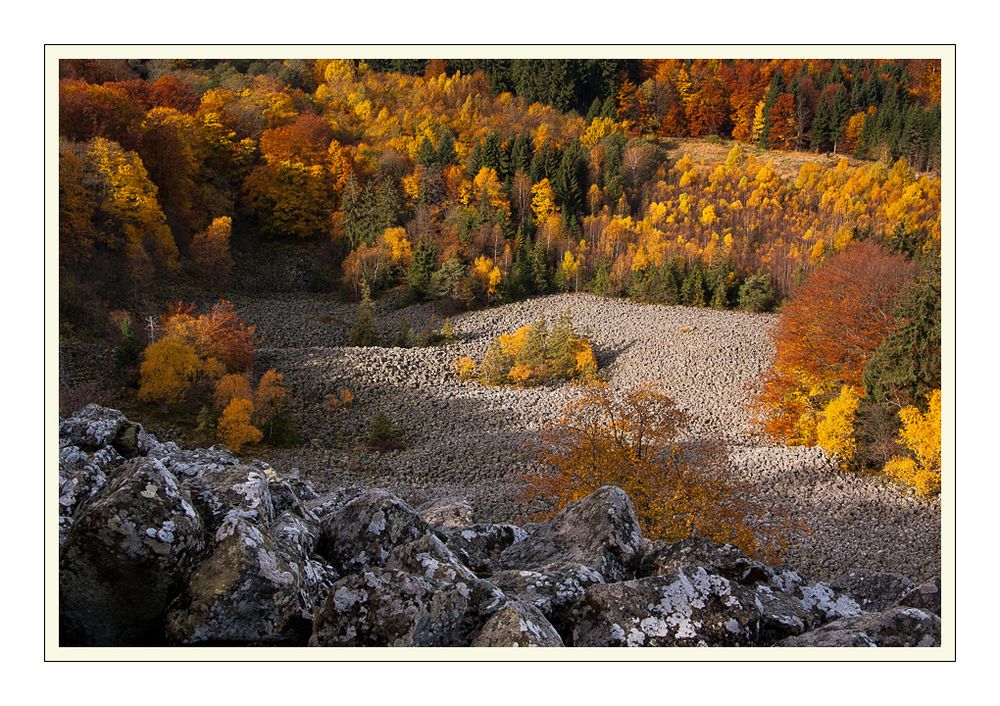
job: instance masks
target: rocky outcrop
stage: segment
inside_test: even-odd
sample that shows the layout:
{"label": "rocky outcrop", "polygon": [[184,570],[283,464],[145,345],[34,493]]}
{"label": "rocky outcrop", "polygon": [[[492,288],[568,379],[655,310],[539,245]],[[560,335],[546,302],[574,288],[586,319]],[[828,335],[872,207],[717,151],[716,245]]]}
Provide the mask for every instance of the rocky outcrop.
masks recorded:
{"label": "rocky outcrop", "polygon": [[639,568],[643,539],[637,518],[628,495],[618,487],[605,486],[579,502],[567,508],[547,522],[537,526],[527,538],[513,544],[500,555],[500,564],[506,569],[535,569],[557,561],[578,563],[599,573],[605,581],[618,581],[633,578]]}
{"label": "rocky outcrop", "polygon": [[243,462],[223,447],[189,450],[159,441],[116,411],[90,405],[60,424],[60,640],[62,645],[283,645],[344,646],[697,646],[823,645],[924,646],[940,642],[940,581],[913,586],[905,577],[854,573],[830,583],[813,582],[791,568],[766,566],[734,548],[695,538],[669,543],[644,539],[628,496],[617,487],[603,487],[544,523],[523,526],[474,523],[469,504],[457,498],[415,510],[401,498],[381,489],[341,488],[322,494],[293,475],[283,477],[264,462]]}
{"label": "rocky outcrop", "polygon": [[781,641],[780,646],[801,647],[927,647],[940,645],[941,619],[936,615],[916,608],[897,606],[884,611],[837,620],[807,633]]}

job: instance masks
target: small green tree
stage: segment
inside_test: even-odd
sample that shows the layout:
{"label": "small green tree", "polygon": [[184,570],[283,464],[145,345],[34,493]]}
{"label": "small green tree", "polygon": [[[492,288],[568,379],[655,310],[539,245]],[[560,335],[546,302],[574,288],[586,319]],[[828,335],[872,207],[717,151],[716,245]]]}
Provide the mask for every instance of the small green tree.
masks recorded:
{"label": "small green tree", "polygon": [[371,447],[383,450],[401,447],[399,434],[390,418],[385,412],[379,411],[373,418],[370,426],[368,442]]}
{"label": "small green tree", "polygon": [[437,259],[436,247],[425,237],[419,241],[413,254],[407,274],[407,282],[412,293],[417,299],[424,299],[433,296],[432,281]]}
{"label": "small green tree", "polygon": [[738,305],[740,309],[757,312],[765,312],[774,307],[774,293],[770,281],[770,277],[765,273],[760,273],[747,279],[739,289],[738,298]]}
{"label": "small green tree", "polygon": [[724,278],[720,278],[715,288],[710,305],[715,309],[726,309],[729,305],[729,289],[727,283]]}
{"label": "small green tree", "polygon": [[361,300],[357,307],[355,321],[348,334],[347,342],[349,346],[376,346],[378,341],[374,307],[367,284],[363,284]]}
{"label": "small green tree", "polygon": [[571,312],[567,310],[562,313],[554,325],[548,337],[546,358],[548,358],[549,374],[558,378],[568,378],[573,375],[576,365],[576,351],[574,347],[575,333],[573,328]]}

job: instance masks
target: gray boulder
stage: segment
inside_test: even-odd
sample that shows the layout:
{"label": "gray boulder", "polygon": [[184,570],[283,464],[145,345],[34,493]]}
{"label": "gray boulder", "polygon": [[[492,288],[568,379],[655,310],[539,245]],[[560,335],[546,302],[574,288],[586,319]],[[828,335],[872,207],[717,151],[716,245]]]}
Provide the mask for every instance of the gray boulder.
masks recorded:
{"label": "gray boulder", "polygon": [[324,518],[317,552],[323,557],[341,574],[382,566],[393,549],[431,532],[429,525],[408,505],[398,497],[384,490],[373,489],[363,493],[346,504],[340,509]]}
{"label": "gray boulder", "polygon": [[507,524],[472,524],[474,525],[451,527],[441,527],[437,530],[444,538],[449,547],[457,553],[464,563],[481,576],[488,576],[496,570],[500,556],[506,549],[528,537],[528,533],[518,526]]}
{"label": "gray boulder", "polygon": [[689,538],[674,543],[652,542],[648,550],[643,553],[640,568],[640,576],[660,576],[673,574],[683,566],[702,566],[710,573],[715,574],[745,585],[768,581],[772,571],[764,564],[748,557],[736,547],[730,544],[716,544],[703,538]]}
{"label": "gray boulder", "polygon": [[898,606],[879,613],[869,613],[859,616],[834,621],[812,631],[781,641],[778,646],[809,647],[927,647],[940,645],[941,624],[938,616],[916,608]]}
{"label": "gray boulder", "polygon": [[559,632],[565,641],[572,641],[572,612],[574,607],[583,597],[588,587],[603,581],[603,577],[594,570],[579,564],[555,563],[535,570],[507,570],[491,575],[490,580],[508,596],[538,609]]}
{"label": "gray boulder", "polygon": [[860,569],[856,569],[839,575],[830,582],[830,586],[833,590],[847,594],[857,601],[863,611],[882,611],[898,603],[902,597],[914,588],[914,584],[906,577],[900,574],[875,572]]}
{"label": "gray boulder", "polygon": [[607,581],[620,581],[633,578],[638,570],[643,546],[643,538],[631,501],[622,489],[612,486],[604,486],[577,503],[563,510],[549,521],[539,524],[527,538],[512,545],[501,553],[499,563],[503,569],[534,569],[558,562],[578,563],[599,573]]}
{"label": "gray boulder", "polygon": [[426,504],[419,508],[419,514],[428,524],[437,527],[456,527],[473,524],[473,509],[468,500],[451,497],[445,497]]}
{"label": "gray boulder", "polygon": [[185,606],[172,611],[168,617],[166,630],[169,642],[183,644],[305,644],[311,632],[311,600],[304,595],[303,557],[290,554],[257,526],[242,518],[237,518],[221,526],[215,536],[216,544],[211,554],[199,563],[186,587]]}
{"label": "gray boulder", "polygon": [[251,465],[213,465],[204,468],[201,472],[189,477],[182,478],[182,482],[190,491],[192,500],[211,531],[215,532],[225,523],[231,523],[238,518],[266,528],[274,520],[275,514],[269,489],[269,481],[264,471]]}
{"label": "gray boulder", "polygon": [[155,643],[162,639],[161,625],[167,606],[205,545],[203,524],[188,495],[171,472],[155,459],[137,458],[123,464],[81,512],[68,532],[60,553],[60,643],[66,645],[134,645]]}
{"label": "gray boulder", "polygon": [[918,608],[940,616],[942,608],[941,587],[941,577],[936,577],[914,587],[901,598],[900,605]]}
{"label": "gray boulder", "polygon": [[540,611],[534,606],[519,602],[510,602],[503,608],[492,615],[471,643],[472,647],[538,647],[563,646],[563,642],[559,634]]}
{"label": "gray boulder", "polygon": [[608,584],[597,584],[588,588],[577,609],[576,623],[573,629],[573,645],[578,646],[729,646],[753,645],[757,641],[761,614],[760,607],[752,590],[720,576],[708,573],[704,568],[686,566],[670,576],[659,576]]}
{"label": "gray boulder", "polygon": [[426,619],[428,602],[434,591],[433,586],[422,578],[391,569],[372,569],[346,576],[333,585],[325,601],[316,613],[309,646],[414,646],[414,634]]}

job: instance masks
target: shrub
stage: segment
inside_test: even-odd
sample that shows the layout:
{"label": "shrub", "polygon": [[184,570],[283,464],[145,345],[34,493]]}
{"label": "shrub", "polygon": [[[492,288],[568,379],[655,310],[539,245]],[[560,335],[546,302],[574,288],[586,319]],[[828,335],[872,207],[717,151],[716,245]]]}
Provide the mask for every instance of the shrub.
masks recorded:
{"label": "shrub", "polygon": [[454,366],[455,370],[461,380],[465,381],[473,379],[476,375],[477,367],[475,362],[472,358],[465,356],[455,359]]}
{"label": "shrub", "polygon": [[325,404],[327,411],[331,413],[335,413],[347,408],[353,403],[354,397],[352,391],[347,388],[340,388],[338,392],[328,397]]}
{"label": "shrub", "polygon": [[253,400],[253,394],[249,375],[242,373],[224,375],[215,383],[213,398],[215,409],[220,411],[225,409],[233,399]]}
{"label": "shrub", "polygon": [[261,377],[253,396],[254,408],[254,419],[257,424],[267,427],[268,431],[267,436],[270,441],[275,422],[282,417],[289,403],[289,397],[285,387],[283,374],[273,369],[269,369]]}
{"label": "shrub", "polygon": [[347,342],[349,346],[357,346],[361,347],[378,345],[374,307],[368,287],[362,286],[362,297],[357,307],[355,321],[348,334]]}
{"label": "shrub", "polygon": [[373,417],[370,428],[368,442],[371,447],[382,450],[387,450],[402,447],[399,434],[388,415],[384,412],[380,411]]}
{"label": "shrub", "polygon": [[[539,384],[554,380],[572,380],[591,383],[597,380],[598,364],[589,341],[575,333],[570,314],[566,311],[550,330],[545,320],[523,326],[513,333],[500,335],[487,350],[479,370],[479,381],[491,385],[510,384],[521,387]],[[461,379],[470,379],[475,375],[476,367],[472,359],[460,359],[455,363]]]}
{"label": "shrub", "polygon": [[854,435],[854,423],[862,393],[860,389],[844,385],[840,392],[823,410],[817,423],[817,444],[846,466],[853,460],[856,450],[856,443]]}
{"label": "shrub", "polygon": [[544,519],[607,484],[619,486],[630,495],[645,537],[672,541],[694,536],[735,544],[750,555],[774,561],[783,551],[787,523],[780,520],[765,521],[765,508],[748,500],[743,488],[725,477],[726,454],[723,447],[679,441],[686,429],[686,418],[664,391],[644,385],[624,395],[615,395],[606,388],[591,389],[582,399],[568,405],[560,422],[547,428],[537,446],[538,457],[550,470],[526,477],[525,500],[537,519]]}

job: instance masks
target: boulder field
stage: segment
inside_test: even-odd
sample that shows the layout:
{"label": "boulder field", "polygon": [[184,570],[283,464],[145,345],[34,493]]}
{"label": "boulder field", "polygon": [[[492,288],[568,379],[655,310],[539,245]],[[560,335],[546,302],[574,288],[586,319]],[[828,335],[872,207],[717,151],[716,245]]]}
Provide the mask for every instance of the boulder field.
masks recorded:
{"label": "boulder field", "polygon": [[344,486],[320,493],[293,474],[281,475],[264,461],[243,462],[221,446],[189,450],[157,439],[116,410],[90,405],[60,422],[59,519],[60,645],[71,646],[198,645],[259,646],[930,646],[940,644],[940,580],[915,584],[904,576],[856,570],[829,582],[814,582],[792,567],[763,565],[730,546],[693,538],[670,544],[643,538],[629,496],[614,486],[603,487],[546,522],[521,526],[477,521],[470,503],[455,497],[415,508],[386,489]]}

